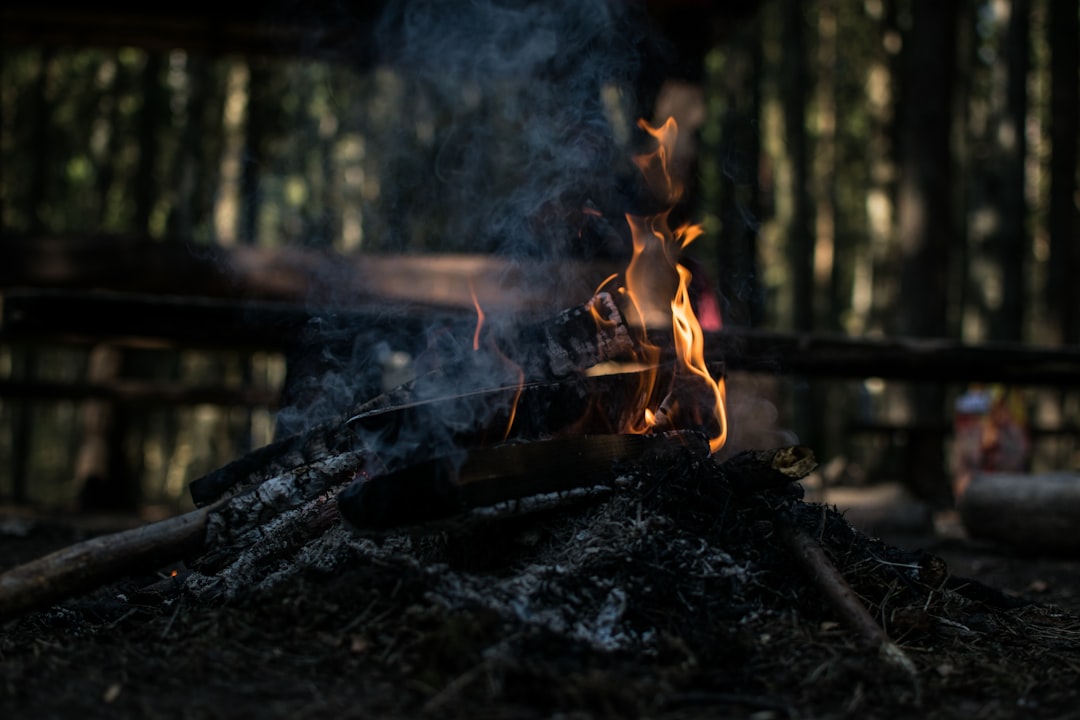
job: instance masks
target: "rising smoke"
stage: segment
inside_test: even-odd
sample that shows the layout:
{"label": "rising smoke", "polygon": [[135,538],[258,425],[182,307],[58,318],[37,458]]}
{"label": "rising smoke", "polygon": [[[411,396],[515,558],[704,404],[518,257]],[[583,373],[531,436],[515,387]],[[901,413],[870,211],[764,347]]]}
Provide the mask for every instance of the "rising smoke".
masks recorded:
{"label": "rising smoke", "polygon": [[586,202],[616,217],[626,210],[624,182],[633,175],[619,122],[633,122],[638,111],[636,93],[645,57],[656,46],[634,4],[616,0],[556,0],[544,3],[515,0],[472,0],[465,2],[414,1],[391,5],[377,28],[379,56],[403,84],[406,101],[398,142],[390,145],[408,153],[407,158],[389,151],[383,169],[390,183],[400,182],[389,205],[376,211],[393,214],[405,240],[438,244],[440,249],[470,252],[495,252],[510,257],[557,258],[588,255],[597,250],[579,237]]}
{"label": "rising smoke", "polygon": [[[629,254],[630,242],[622,217],[639,198],[638,172],[630,162],[629,133],[642,105],[638,95],[646,70],[654,74],[663,48],[646,21],[641,4],[619,0],[412,0],[390,3],[373,27],[375,66],[369,74],[371,96],[356,103],[357,124],[365,128],[367,150],[377,160],[364,210],[364,251],[489,253],[517,262]],[[290,397],[278,420],[278,434],[290,434],[328,418],[340,416],[381,389],[379,376],[401,356],[397,351],[418,352],[416,328],[396,337],[382,325],[376,330],[344,326],[331,315],[310,326],[305,349],[290,361]],[[318,296],[322,304],[350,283],[330,277]],[[468,377],[457,377],[453,387],[427,389],[430,394],[461,392],[473,384]],[[564,278],[540,275],[529,282],[556,292]],[[445,344],[447,329],[429,327],[418,335],[438,335]]]}

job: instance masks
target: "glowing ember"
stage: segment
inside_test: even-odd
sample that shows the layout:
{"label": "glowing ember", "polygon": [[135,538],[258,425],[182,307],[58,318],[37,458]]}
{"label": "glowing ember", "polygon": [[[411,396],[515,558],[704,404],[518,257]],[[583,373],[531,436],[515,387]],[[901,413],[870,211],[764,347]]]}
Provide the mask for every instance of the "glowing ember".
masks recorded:
{"label": "glowing ember", "polygon": [[[667,217],[683,191],[670,175],[668,161],[672,155],[677,137],[677,126],[671,117],[661,128],[653,128],[643,120],[638,125],[657,140],[656,150],[633,158],[654,193],[669,208],[656,215],[641,217],[626,215],[633,237],[633,255],[625,272],[626,286],[619,291],[629,300],[631,318],[638,326],[643,357],[637,358],[655,370],[644,375],[638,394],[641,408],[625,431],[638,433],[674,428],[697,427],[709,432],[711,451],[716,452],[724,445],[727,433],[724,380],[711,378],[705,361],[703,331],[691,305],[689,291],[691,272],[677,260],[680,252],[703,233],[699,225],[685,225],[672,231]],[[658,376],[657,365],[661,351],[647,340],[648,328],[672,327],[677,362],[671,387],[657,409],[652,408]]]}

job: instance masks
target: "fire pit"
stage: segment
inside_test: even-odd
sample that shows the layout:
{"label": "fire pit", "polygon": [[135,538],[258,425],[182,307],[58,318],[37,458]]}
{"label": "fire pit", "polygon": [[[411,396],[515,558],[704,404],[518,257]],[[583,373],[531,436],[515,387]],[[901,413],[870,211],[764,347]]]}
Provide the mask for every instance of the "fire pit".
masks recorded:
{"label": "fire pit", "polygon": [[[0,615],[21,616],[1,650],[18,663],[8,682],[31,682],[34,637],[76,632],[155,637],[154,657],[193,652],[212,666],[233,652],[220,676],[198,675],[199,701],[172,700],[197,714],[234,692],[239,667],[263,678],[256,686],[286,714],[474,715],[481,707],[509,717],[570,712],[678,717],[737,713],[771,717],[858,711],[865,703],[911,713],[949,699],[952,679],[993,667],[997,703],[1030,704],[1040,682],[1052,692],[1038,701],[1054,712],[1076,707],[1076,683],[1049,679],[1076,673],[1080,621],[951,574],[941,558],[893,547],[854,531],[834,509],[803,502],[798,482],[816,467],[808,448],[731,449],[723,377],[707,360],[679,250],[694,239],[695,228],[669,229],[665,213],[629,218],[636,252],[620,283],[611,278],[585,303],[538,324],[492,331],[479,304],[469,350],[432,355],[417,378],[354,409],[352,413],[264,447],[192,483],[197,511],[153,525],[80,543],[0,574]],[[668,206],[678,195],[664,164],[676,131],[671,123],[650,131],[658,146],[637,164]],[[99,702],[118,703],[142,669],[129,667],[98,691]],[[304,666],[309,657],[307,704],[277,687]]]}
{"label": "fire pit", "polygon": [[[671,229],[666,219],[681,192],[667,168],[678,132],[673,119],[658,128],[639,123],[656,141],[655,149],[634,159],[665,210],[652,216],[627,218],[635,251],[615,295],[600,291],[585,303],[548,321],[496,335],[485,331],[485,312],[477,301],[471,353],[437,352],[422,365],[431,368],[405,385],[365,403],[352,414],[261,449],[191,484],[192,497],[202,509],[153,527],[75,548],[27,567],[12,570],[0,578],[0,612],[14,612],[85,589],[134,562],[158,563],[200,553],[193,566],[228,587],[259,586],[269,564],[295,564],[295,556],[317,542],[320,556],[333,557],[340,553],[324,542],[349,547],[342,533],[425,523],[511,503],[519,510],[548,495],[553,502],[611,485],[613,463],[696,451],[703,458],[722,450],[728,434],[723,377],[713,377],[705,361],[703,333],[690,299],[691,272],[678,262],[679,253],[701,233],[695,225]],[[654,343],[655,330],[670,335],[664,346]],[[211,580],[192,583],[205,589]]]}

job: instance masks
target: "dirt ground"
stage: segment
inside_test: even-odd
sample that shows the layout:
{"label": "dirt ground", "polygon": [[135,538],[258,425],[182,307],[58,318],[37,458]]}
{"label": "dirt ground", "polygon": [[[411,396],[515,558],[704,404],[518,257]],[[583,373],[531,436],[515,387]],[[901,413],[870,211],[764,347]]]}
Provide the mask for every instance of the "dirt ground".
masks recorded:
{"label": "dirt ground", "polygon": [[[0,718],[420,717],[549,718],[628,717],[685,718],[745,717],[750,718],[1080,718],[1080,561],[1019,556],[1003,549],[931,533],[906,539],[933,555],[879,543],[847,527],[837,514],[795,498],[789,508],[807,528],[821,516],[820,536],[833,561],[900,650],[908,666],[868,648],[789,557],[762,514],[779,506],[747,501],[717,525],[702,524],[703,512],[672,511],[672,500],[649,504],[638,497],[536,521],[481,541],[501,548],[498,558],[463,562],[444,546],[436,562],[381,551],[357,557],[332,572],[301,572],[266,595],[216,602],[178,591],[185,575],[130,577],[85,597],[0,624]],[[6,568],[87,536],[75,523],[7,515],[0,524],[0,567]],[[530,595],[572,610],[570,621],[534,623],[495,601],[538,567],[550,568]],[[927,569],[932,556],[946,560],[949,574],[933,578],[895,573],[895,567]],[[491,588],[488,596],[457,602],[449,587]],[[621,600],[617,619],[604,621],[613,597]],[[589,547],[572,558],[565,547]]]}

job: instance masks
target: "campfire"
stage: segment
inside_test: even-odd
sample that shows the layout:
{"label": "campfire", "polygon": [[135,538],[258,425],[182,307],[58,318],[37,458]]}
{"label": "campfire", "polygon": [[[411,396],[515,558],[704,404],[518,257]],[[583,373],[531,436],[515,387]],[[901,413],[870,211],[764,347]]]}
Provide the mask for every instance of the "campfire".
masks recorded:
{"label": "campfire", "polygon": [[[197,510],[156,524],[84,542],[0,574],[0,616],[14,616],[94,590],[120,578],[165,567],[166,578],[136,591],[139,601],[179,595],[198,603],[268,602],[279,589],[301,577],[329,582],[358,568],[383,569],[398,579],[391,595],[405,582],[448,612],[486,613],[519,639],[535,632],[602,653],[632,652],[644,657],[704,653],[708,644],[740,647],[738,626],[784,597],[833,619],[898,675],[912,705],[920,704],[922,671],[895,638],[923,637],[935,627],[957,632],[971,603],[1002,610],[1020,603],[976,582],[952,577],[940,558],[887,546],[852,529],[835,510],[803,502],[799,484],[817,465],[808,447],[730,448],[722,358],[705,358],[703,334],[680,253],[702,232],[694,225],[671,228],[667,219],[681,192],[667,169],[677,130],[671,120],[658,127],[641,124],[656,146],[635,161],[664,210],[651,216],[626,216],[635,251],[625,272],[602,281],[592,297],[541,322],[493,326],[474,294],[477,318],[458,343],[435,344],[413,380],[366,401],[350,413],[259,449],[191,483]],[[442,694],[427,703],[436,711]]]}

